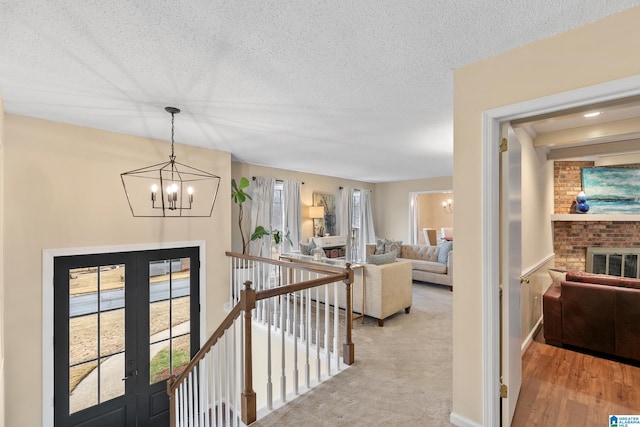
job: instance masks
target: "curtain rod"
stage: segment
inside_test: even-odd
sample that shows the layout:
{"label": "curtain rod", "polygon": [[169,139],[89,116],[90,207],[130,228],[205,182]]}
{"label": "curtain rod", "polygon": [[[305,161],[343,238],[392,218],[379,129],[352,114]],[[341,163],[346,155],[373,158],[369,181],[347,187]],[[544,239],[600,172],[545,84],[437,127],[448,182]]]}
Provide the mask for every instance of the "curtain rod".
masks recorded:
{"label": "curtain rod", "polygon": [[[276,179],[276,182],[284,182],[284,180],[280,179]],[[252,180],[254,181],[256,180],[256,176],[252,176]],[[302,182],[300,183],[303,185],[306,183]]]}
{"label": "curtain rod", "polygon": [[[343,190],[344,188],[345,187],[341,186],[340,185],[339,190]],[[354,188],[354,190],[361,191],[362,191],[362,189]],[[373,190],[368,190],[372,193],[373,193]]]}

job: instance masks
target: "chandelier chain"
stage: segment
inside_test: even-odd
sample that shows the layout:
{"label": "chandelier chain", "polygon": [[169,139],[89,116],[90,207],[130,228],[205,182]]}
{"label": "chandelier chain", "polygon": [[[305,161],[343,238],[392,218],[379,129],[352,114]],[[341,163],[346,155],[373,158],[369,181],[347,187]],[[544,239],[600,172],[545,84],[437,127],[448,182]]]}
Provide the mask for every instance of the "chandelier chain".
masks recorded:
{"label": "chandelier chain", "polygon": [[173,112],[171,112],[171,154],[170,158],[172,162],[173,161],[175,160],[174,149],[174,123],[175,113]]}

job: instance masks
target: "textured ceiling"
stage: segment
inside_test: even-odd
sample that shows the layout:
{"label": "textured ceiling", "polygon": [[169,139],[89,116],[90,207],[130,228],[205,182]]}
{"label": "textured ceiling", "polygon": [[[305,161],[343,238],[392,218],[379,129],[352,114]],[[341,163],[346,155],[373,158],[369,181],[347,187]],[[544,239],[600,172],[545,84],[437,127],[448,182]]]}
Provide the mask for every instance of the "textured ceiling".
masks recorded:
{"label": "textured ceiling", "polygon": [[640,1],[567,0],[552,2],[545,0],[491,0],[230,1],[210,0],[138,1],[0,0],[0,84],[6,112],[158,139],[170,139],[170,118],[163,106],[172,105],[184,110],[176,119],[176,142],[231,152],[236,161],[373,182],[380,182],[451,175],[453,170],[452,114],[454,69],[639,5]]}

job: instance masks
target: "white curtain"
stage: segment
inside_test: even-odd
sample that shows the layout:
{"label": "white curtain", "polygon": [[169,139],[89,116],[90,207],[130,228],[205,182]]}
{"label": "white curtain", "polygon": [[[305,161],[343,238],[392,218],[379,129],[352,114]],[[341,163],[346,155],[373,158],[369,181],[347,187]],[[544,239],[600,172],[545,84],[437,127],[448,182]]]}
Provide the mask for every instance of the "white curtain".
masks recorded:
{"label": "white curtain", "polygon": [[420,218],[419,209],[419,193],[415,193],[410,195],[410,233],[409,240],[410,244],[418,244],[420,231],[419,228],[419,216]]}
{"label": "white curtain", "polygon": [[357,249],[354,245],[356,236],[352,236],[352,225],[353,203],[353,198],[354,190],[348,187],[342,187],[341,192],[341,196],[337,203],[338,227],[337,231],[338,235],[347,237],[346,261],[352,261],[353,259],[357,259]]}
{"label": "white curtain", "polygon": [[[283,254],[292,250],[297,250],[302,237],[302,215],[301,211],[302,207],[301,198],[301,181],[291,181],[285,180],[283,184],[283,190],[284,224],[282,250]],[[285,237],[289,232],[289,238],[293,244],[293,248]]]}
{"label": "white curtain", "polygon": [[[275,178],[257,177],[251,187],[251,198],[250,233],[252,233],[259,224],[269,231],[271,227],[271,218],[275,180]],[[259,256],[267,258],[271,258],[271,236],[267,235],[261,239],[250,243],[249,250],[249,255]]]}
{"label": "white curtain", "polygon": [[373,218],[371,202],[371,190],[360,190],[360,226],[358,238],[358,259],[364,261],[366,258],[366,244],[375,244],[376,238],[373,221]]}
{"label": "white curtain", "polygon": [[341,192],[341,196],[337,204],[337,235],[349,237],[351,232],[352,222],[352,217],[353,189],[346,187],[342,187]]}

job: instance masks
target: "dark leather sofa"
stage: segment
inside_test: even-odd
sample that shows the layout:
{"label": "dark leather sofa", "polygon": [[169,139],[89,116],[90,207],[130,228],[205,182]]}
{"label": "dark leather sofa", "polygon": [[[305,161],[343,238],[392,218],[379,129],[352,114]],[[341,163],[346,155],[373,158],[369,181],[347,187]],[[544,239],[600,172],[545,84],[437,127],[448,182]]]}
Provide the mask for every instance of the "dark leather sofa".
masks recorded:
{"label": "dark leather sofa", "polygon": [[543,320],[544,336],[547,343],[560,346],[568,345],[632,360],[640,361],[640,279],[623,278],[612,276],[579,272],[567,272],[566,279],[557,284],[552,284],[543,296]]}

